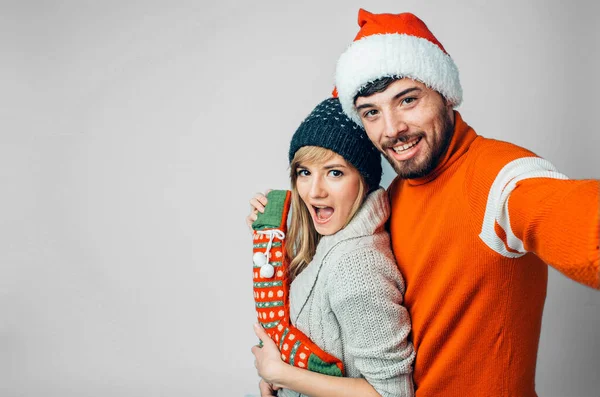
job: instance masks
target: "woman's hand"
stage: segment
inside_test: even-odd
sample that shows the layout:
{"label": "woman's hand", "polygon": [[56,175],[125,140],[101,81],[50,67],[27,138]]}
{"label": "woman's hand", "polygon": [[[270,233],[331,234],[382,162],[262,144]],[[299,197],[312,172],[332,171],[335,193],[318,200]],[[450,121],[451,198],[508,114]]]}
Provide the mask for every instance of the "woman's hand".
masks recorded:
{"label": "woman's hand", "polygon": [[307,395],[318,397],[346,397],[353,396],[368,397],[373,396],[382,397],[364,378],[351,378],[326,375],[292,366],[284,362],[281,358],[281,354],[276,344],[267,334],[259,324],[255,324],[254,329],[257,336],[263,343],[263,347],[253,346],[252,351],[255,357],[255,365],[259,375],[262,379],[259,385],[261,397],[273,396],[274,391],[283,388],[292,390]]}
{"label": "woman's hand", "polygon": [[258,212],[264,213],[265,207],[267,205],[267,201],[266,195],[271,189],[264,193],[266,194],[258,193],[250,200],[250,204],[252,208],[250,215],[246,218],[246,222],[252,233],[252,224],[257,218]]}
{"label": "woman's hand", "polygon": [[261,379],[259,383],[259,386],[260,396],[263,397],[277,396],[276,390],[280,389],[268,383],[263,379]]}
{"label": "woman's hand", "polygon": [[254,324],[254,329],[256,336],[263,342],[263,347],[254,346],[251,350],[255,357],[255,366],[259,375],[265,382],[271,384],[272,390],[277,390],[279,387],[278,383],[280,382],[282,373],[287,365],[281,358],[281,354],[275,342],[273,341],[259,324]]}

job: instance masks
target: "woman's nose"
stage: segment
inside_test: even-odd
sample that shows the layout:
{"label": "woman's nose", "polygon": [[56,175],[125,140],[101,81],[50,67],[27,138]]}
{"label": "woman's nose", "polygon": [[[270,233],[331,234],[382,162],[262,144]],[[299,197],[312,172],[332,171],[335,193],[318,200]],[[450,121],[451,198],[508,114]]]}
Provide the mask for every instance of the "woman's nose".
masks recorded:
{"label": "woman's nose", "polygon": [[326,189],[323,182],[320,178],[314,178],[311,184],[310,189],[310,195],[312,198],[316,198],[325,197],[327,194]]}

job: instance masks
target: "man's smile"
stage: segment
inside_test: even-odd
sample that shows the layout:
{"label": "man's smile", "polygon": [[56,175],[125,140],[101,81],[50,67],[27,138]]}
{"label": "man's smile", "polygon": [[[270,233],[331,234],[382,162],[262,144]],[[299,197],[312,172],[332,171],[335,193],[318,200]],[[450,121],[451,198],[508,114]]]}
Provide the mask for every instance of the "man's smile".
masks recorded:
{"label": "man's smile", "polygon": [[386,145],[386,149],[395,160],[400,161],[408,160],[412,157],[419,151],[420,145],[419,145],[423,138],[423,136],[414,136],[407,139],[398,139],[395,143]]}

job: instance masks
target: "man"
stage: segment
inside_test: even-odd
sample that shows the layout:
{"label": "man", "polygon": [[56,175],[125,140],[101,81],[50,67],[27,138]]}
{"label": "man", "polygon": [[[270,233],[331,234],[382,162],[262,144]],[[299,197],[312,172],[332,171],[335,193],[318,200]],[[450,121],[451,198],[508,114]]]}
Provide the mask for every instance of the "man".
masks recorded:
{"label": "man", "polygon": [[390,222],[393,250],[406,281],[405,304],[411,315],[416,356],[414,378],[417,396],[535,396],[535,367],[547,281],[547,263],[574,280],[596,289],[600,287],[599,264],[599,199],[600,185],[598,180],[569,180],[548,162],[523,148],[477,135],[453,108],[461,103],[462,93],[457,68],[449,55],[423,22],[411,14],[374,14],[359,10],[360,30],[354,42],[339,58],[336,73],[336,91],[345,113],[365,129],[369,137],[399,175],[389,188],[392,210]]}

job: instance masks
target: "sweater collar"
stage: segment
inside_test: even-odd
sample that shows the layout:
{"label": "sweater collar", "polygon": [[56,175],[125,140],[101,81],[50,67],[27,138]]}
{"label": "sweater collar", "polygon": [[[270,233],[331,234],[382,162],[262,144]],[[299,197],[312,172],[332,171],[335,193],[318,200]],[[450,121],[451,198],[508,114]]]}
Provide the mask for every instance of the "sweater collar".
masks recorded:
{"label": "sweater collar", "polygon": [[359,209],[348,225],[333,235],[323,236],[320,241],[318,251],[328,251],[329,248],[341,241],[357,237],[374,234],[379,229],[383,228],[390,214],[390,206],[386,191],[381,187],[368,195]]}
{"label": "sweater collar", "polygon": [[450,144],[446,153],[433,171],[427,175],[421,178],[408,179],[407,182],[411,185],[422,185],[435,179],[447,169],[468,150],[472,142],[477,136],[476,132],[462,119],[462,117],[458,111],[454,111],[454,120],[455,118],[453,135]]}

